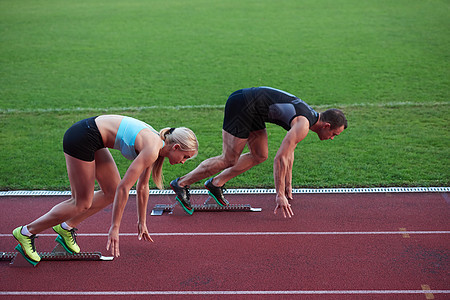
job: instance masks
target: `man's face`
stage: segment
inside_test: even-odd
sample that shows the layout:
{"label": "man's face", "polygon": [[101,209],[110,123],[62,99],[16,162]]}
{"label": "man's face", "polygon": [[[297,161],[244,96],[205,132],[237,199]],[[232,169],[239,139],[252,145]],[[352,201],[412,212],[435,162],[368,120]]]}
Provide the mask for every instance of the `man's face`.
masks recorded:
{"label": "man's face", "polygon": [[339,135],[344,129],[344,125],[341,125],[343,126],[332,129],[330,129],[330,126],[327,122],[328,126],[323,127],[320,131],[319,129],[318,135],[321,141],[322,140],[326,140],[330,139],[333,140],[335,136]]}

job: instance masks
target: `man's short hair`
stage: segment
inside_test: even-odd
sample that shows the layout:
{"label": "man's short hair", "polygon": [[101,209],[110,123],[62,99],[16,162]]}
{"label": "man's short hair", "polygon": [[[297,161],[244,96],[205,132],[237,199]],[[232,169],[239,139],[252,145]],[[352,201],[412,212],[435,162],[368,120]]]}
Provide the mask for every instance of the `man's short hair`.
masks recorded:
{"label": "man's short hair", "polygon": [[321,121],[325,122],[330,123],[331,127],[329,128],[334,129],[340,127],[343,125],[345,130],[347,127],[347,120],[344,114],[341,110],[337,109],[329,109],[321,113],[322,119],[321,117]]}

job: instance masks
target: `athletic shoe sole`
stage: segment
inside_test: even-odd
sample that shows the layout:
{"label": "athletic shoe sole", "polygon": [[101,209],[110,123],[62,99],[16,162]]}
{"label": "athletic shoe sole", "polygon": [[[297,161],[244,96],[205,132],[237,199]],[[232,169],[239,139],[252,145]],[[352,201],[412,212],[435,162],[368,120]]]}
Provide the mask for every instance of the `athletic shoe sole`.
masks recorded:
{"label": "athletic shoe sole", "polygon": [[217,199],[211,192],[212,191],[207,190],[210,192],[208,192],[211,197],[215,200],[218,205],[222,207],[225,206],[229,205],[229,202],[227,200],[223,199],[224,200],[223,202]]}
{"label": "athletic shoe sole", "polygon": [[192,215],[194,211],[194,209],[193,208],[189,208],[185,206],[184,202],[179,199],[177,195],[176,199],[180,204],[185,212],[190,215]]}
{"label": "athletic shoe sole", "polygon": [[[15,248],[15,250],[17,250],[20,254],[21,255],[31,264],[34,266],[35,266],[41,261],[36,261],[28,257],[25,253],[20,242],[19,243]],[[17,255],[19,255],[18,253]]]}
{"label": "athletic shoe sole", "polygon": [[69,249],[64,240],[62,236],[58,234],[57,238],[54,240],[57,242],[70,254],[74,254],[74,252],[73,251]]}

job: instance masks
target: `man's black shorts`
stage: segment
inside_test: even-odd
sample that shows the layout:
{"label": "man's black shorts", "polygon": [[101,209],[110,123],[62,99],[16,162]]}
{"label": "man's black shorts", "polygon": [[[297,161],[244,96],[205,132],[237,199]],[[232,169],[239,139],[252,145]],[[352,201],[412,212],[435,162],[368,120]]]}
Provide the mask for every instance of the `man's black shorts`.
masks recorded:
{"label": "man's black shorts", "polygon": [[243,90],[238,90],[231,94],[226,102],[223,125],[223,130],[238,138],[247,139],[249,136],[250,132],[265,129],[266,127],[265,123],[262,117],[256,113],[256,109],[252,106],[256,105],[252,100],[251,93],[247,94],[243,93]]}

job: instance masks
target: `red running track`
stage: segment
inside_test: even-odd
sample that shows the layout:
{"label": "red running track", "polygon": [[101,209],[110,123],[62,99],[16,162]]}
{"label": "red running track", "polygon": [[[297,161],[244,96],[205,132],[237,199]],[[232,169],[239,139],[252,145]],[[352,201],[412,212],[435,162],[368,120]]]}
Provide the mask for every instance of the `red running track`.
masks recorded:
{"label": "red running track", "polygon": [[[0,299],[55,299],[59,298],[130,299],[164,298],[177,299],[191,298],[240,299],[350,299],[450,299],[450,205],[447,193],[398,193],[370,194],[296,194],[292,203],[295,215],[291,220],[273,215],[274,195],[230,195],[226,198],[232,203],[250,204],[262,208],[263,212],[196,212],[192,217],[178,212],[172,215],[150,216],[150,211],[155,203],[172,203],[173,195],[150,196],[148,226],[155,243],[139,242],[136,237],[136,212],[135,197],[131,196],[123,218],[120,241],[121,256],[109,262],[91,261],[65,261],[61,262],[43,261],[35,268],[14,268],[4,261],[0,262]],[[0,251],[12,251],[16,244],[10,233],[16,226],[26,224],[68,197],[28,197],[0,197]],[[79,228],[78,241],[83,251],[100,251],[105,255],[110,255],[105,248],[112,211],[108,208],[87,220]],[[36,241],[37,251],[46,252],[53,249],[55,234],[50,230],[43,233]],[[201,203],[207,195],[193,195],[194,202]]]}

